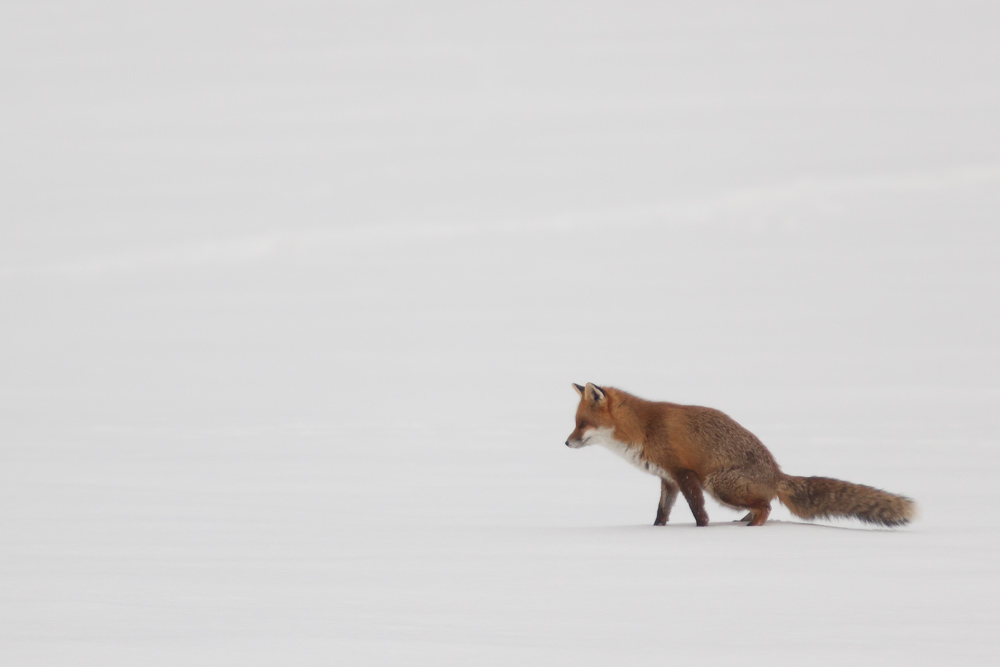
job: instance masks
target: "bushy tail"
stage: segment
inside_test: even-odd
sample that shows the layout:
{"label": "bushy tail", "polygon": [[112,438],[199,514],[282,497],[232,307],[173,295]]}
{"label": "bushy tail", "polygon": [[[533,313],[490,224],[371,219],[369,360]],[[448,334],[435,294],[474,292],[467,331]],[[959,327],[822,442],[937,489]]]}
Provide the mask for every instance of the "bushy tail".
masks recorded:
{"label": "bushy tail", "polygon": [[914,501],[909,498],[867,486],[824,477],[800,477],[784,475],[778,486],[778,498],[796,516],[807,519],[838,517],[851,517],[866,523],[888,526],[906,525],[914,516],[916,508]]}

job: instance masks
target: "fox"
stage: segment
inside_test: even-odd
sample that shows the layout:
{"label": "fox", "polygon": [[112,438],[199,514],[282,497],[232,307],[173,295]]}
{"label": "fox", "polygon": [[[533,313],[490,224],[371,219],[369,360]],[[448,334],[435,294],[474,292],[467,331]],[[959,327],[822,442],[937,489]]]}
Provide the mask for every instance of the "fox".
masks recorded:
{"label": "fox", "polygon": [[805,520],[845,517],[880,526],[895,527],[907,524],[915,517],[916,505],[912,499],[868,486],[824,477],[797,477],[783,473],[772,454],[757,437],[719,409],[645,400],[617,388],[572,384],[579,396],[575,427],[564,444],[572,449],[599,444],[618,454],[643,471],[660,478],[661,490],[654,526],[666,525],[679,492],[684,496],[699,527],[709,526],[703,490],[723,505],[748,512],[741,520],[751,526],[763,526],[771,513],[771,501],[776,498],[795,515]]}

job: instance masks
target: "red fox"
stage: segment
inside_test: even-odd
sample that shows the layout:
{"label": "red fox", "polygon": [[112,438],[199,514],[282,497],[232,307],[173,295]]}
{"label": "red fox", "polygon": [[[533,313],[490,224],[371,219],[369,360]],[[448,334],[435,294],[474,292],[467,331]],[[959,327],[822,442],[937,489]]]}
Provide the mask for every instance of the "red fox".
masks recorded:
{"label": "red fox", "polygon": [[824,477],[797,477],[784,474],[772,455],[759,439],[724,413],[710,408],[647,401],[615,388],[603,388],[590,383],[585,386],[573,384],[580,397],[575,428],[565,443],[573,449],[599,443],[617,453],[633,464],[661,479],[661,493],[654,526],[666,525],[678,492],[683,493],[699,526],[708,526],[702,488],[723,505],[750,511],[743,519],[751,526],[762,526],[770,515],[771,500],[776,497],[795,515],[803,519],[850,517],[868,523],[886,526],[905,525],[915,516],[915,504],[911,499],[866,486]]}

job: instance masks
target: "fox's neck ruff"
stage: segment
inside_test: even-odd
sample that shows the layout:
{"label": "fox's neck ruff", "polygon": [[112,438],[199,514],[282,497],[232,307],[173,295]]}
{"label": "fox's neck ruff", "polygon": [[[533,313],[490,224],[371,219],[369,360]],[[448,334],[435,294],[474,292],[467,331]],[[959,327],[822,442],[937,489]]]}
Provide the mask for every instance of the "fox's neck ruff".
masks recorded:
{"label": "fox's neck ruff", "polygon": [[669,473],[646,459],[643,454],[643,447],[641,443],[629,443],[616,439],[614,428],[605,427],[594,429],[586,434],[583,442],[588,445],[593,444],[600,445],[614,452],[639,469],[659,477],[669,477]]}

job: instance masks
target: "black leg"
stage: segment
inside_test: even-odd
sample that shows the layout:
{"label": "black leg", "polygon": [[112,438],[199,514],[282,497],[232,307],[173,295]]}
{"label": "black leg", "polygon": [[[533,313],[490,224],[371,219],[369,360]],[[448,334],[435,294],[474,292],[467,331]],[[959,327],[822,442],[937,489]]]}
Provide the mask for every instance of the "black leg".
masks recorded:
{"label": "black leg", "polygon": [[690,470],[682,470],[675,473],[674,476],[681,491],[688,503],[698,526],[707,526],[709,522],[707,513],[704,506],[704,498],[701,485],[696,474]]}
{"label": "black leg", "polygon": [[672,481],[666,478],[661,478],[661,493],[654,525],[659,526],[665,525],[669,519],[670,512],[678,494],[679,490],[677,485]]}

